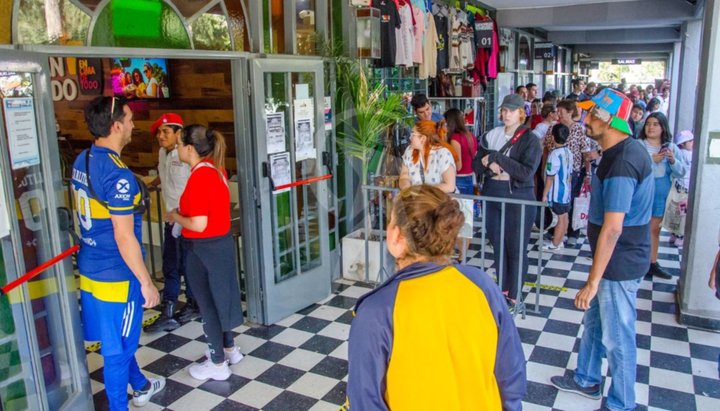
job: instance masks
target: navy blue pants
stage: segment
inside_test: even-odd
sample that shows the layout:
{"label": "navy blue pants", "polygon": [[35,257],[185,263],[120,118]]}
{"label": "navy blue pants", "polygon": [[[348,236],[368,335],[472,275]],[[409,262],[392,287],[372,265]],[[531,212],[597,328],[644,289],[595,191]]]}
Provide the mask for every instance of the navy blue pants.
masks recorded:
{"label": "navy blue pants", "polygon": [[224,361],[223,348],[233,347],[230,331],[243,323],[243,317],[237,271],[238,267],[236,262],[235,243],[230,235],[205,239],[183,239],[186,255],[187,278],[190,282],[203,320],[204,331],[207,339],[212,361],[217,364]]}
{"label": "navy blue pants", "polygon": [[[534,219],[538,207],[505,204],[505,222],[503,242],[500,241],[503,230],[501,225],[502,203],[488,201],[486,204],[487,209],[484,218],[488,237],[494,249],[495,268],[498,275],[499,286],[503,292],[508,292],[510,298],[515,299],[527,276],[528,265],[527,248]],[[509,198],[534,201],[534,188],[530,187],[510,189],[510,181],[487,180],[483,186],[483,196]],[[524,206],[524,224],[521,232],[521,214]]]}
{"label": "navy blue pants", "polygon": [[165,284],[163,291],[163,300],[177,302],[180,290],[181,275],[186,276],[186,295],[187,299],[193,299],[192,291],[185,272],[185,254],[183,248],[182,241],[172,235],[172,224],[165,224],[164,233],[164,247],[162,257],[162,268]]}

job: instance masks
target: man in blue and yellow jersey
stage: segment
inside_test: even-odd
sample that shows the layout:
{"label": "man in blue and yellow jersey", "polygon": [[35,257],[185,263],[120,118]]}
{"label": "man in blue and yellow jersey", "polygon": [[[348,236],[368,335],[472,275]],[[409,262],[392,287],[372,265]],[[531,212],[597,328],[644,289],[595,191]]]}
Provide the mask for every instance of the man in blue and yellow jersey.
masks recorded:
{"label": "man in blue and yellow jersey", "polygon": [[398,272],[386,282],[358,300],[350,332],[348,352],[349,372],[345,410],[361,411],[392,410],[433,410],[454,411],[521,410],[526,388],[526,365],[519,335],[500,289],[485,272],[475,267],[451,264],[449,258],[464,218],[457,202],[437,188],[426,184],[404,188],[394,200],[387,232],[387,248],[396,259]]}
{"label": "man in blue and yellow jersey", "polygon": [[81,246],[78,258],[80,277],[82,316],[85,340],[101,342],[101,351],[104,361],[104,380],[110,410],[128,410],[127,385],[131,385],[134,391],[133,404],[138,407],[147,404],[151,396],[163,388],[166,381],[161,377],[148,379],[141,373],[135,357],[140,337],[143,309],[158,305],[159,294],[144,263],[144,252],[141,245],[141,232],[143,201],[139,182],[120,158],[121,151],[130,142],[133,128],[133,113],[124,98],[97,97],[85,108],[85,118],[90,132],[94,138],[93,145],[78,156],[72,169],[72,182],[81,230]]}

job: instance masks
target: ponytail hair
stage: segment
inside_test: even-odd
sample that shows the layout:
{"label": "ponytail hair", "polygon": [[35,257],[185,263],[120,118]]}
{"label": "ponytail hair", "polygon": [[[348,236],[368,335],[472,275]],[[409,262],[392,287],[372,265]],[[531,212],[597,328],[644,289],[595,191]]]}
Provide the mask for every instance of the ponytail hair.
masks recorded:
{"label": "ponytail hair", "polygon": [[459,153],[456,153],[454,148],[447,142],[447,132],[445,119],[437,123],[431,120],[421,120],[416,122],[415,129],[417,132],[427,137],[427,141],[421,153],[416,150],[412,153],[412,158],[413,164],[417,164],[420,156],[422,153],[425,170],[427,170],[429,166],[429,155],[432,148],[439,147],[444,147],[450,151],[456,164],[460,159]]}
{"label": "ponytail hair", "polygon": [[222,134],[217,131],[198,124],[193,124],[185,127],[181,135],[182,144],[193,146],[200,157],[204,159],[211,159],[219,170],[225,170],[225,157],[226,147],[225,140]]}
{"label": "ponytail hair", "polygon": [[413,258],[419,258],[440,262],[448,261],[453,251],[458,233],[465,222],[464,216],[457,201],[436,187],[424,184],[406,188],[402,190],[393,202],[392,215],[395,225],[399,227],[408,244],[408,254],[404,257]]}

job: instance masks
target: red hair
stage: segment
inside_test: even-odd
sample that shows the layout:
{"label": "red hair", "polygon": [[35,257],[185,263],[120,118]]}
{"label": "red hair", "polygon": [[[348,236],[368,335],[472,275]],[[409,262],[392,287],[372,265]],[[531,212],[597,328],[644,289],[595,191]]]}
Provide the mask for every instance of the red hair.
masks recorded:
{"label": "red hair", "polygon": [[[426,143],[423,148],[423,155],[424,169],[427,170],[429,162],[429,155],[432,148],[444,147],[450,151],[456,164],[460,161],[459,153],[456,153],[454,148],[447,142],[447,132],[444,119],[437,123],[431,120],[419,120],[415,126],[415,130],[419,133],[427,137]],[[417,164],[420,155],[419,150],[413,150],[412,157],[413,164]]]}

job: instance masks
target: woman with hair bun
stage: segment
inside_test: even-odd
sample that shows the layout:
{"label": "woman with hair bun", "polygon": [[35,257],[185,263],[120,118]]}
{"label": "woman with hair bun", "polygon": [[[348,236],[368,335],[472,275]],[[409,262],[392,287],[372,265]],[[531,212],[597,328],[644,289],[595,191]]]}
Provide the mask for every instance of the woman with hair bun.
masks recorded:
{"label": "woman with hair bun", "polygon": [[416,409],[468,410],[520,410],[526,390],[526,373],[525,360],[518,333],[501,292],[489,276],[477,267],[450,264],[450,258],[457,234],[465,221],[458,203],[437,187],[419,185],[404,188],[394,200],[387,232],[387,248],[396,259],[398,271],[387,281],[358,300],[349,338],[349,375],[346,406],[360,410]]}
{"label": "woman with hair bun", "polygon": [[167,213],[166,220],[182,226],[183,245],[186,250],[186,273],[203,319],[203,325],[209,348],[206,362],[189,366],[189,372],[192,377],[201,380],[226,380],[231,374],[228,364],[236,364],[244,357],[233,341],[232,329],[242,324],[243,320],[239,286],[236,274],[236,263],[233,240],[230,234],[230,198],[226,172],[224,167],[225,143],[222,134],[195,123],[184,128],[177,148],[179,159],[191,166],[191,174],[179,202],[179,207]]}

